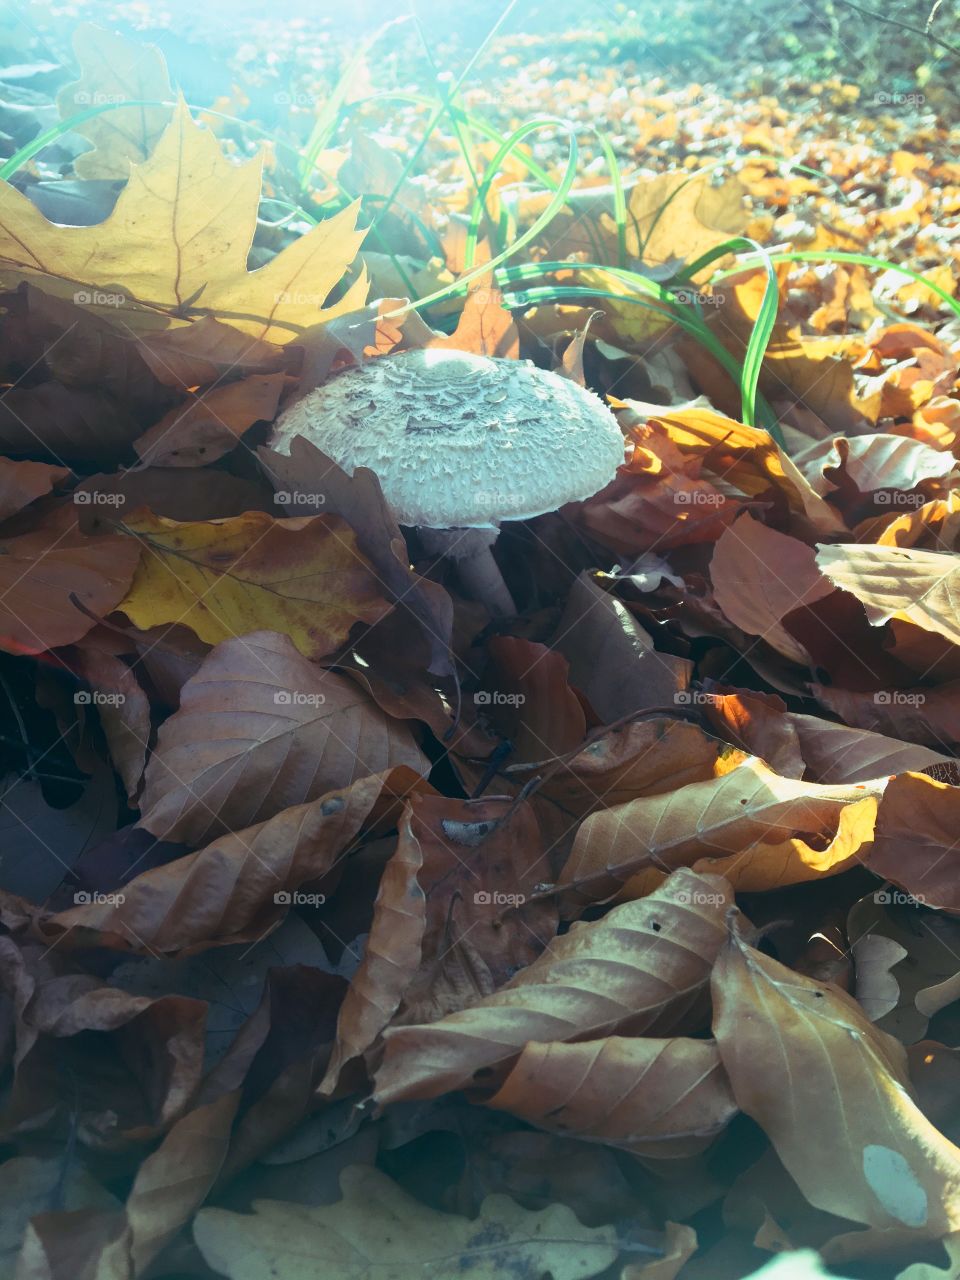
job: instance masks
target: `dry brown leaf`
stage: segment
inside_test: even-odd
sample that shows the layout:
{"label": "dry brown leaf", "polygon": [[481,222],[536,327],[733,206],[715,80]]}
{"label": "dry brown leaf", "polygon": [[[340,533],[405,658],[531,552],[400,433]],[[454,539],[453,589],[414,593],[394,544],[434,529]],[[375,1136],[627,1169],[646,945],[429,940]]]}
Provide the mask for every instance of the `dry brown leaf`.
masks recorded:
{"label": "dry brown leaf", "polygon": [[33,461],[17,461],[4,457],[0,461],[0,520],[4,520],[20,511],[38,498],[48,493],[57,485],[66,480],[70,473],[67,468]]}
{"label": "dry brown leaf", "polygon": [[188,467],[204,466],[217,460],[234,449],[244,433],[258,421],[273,421],[285,379],[281,373],[254,375],[192,395],[183,403],[172,409],[135,441],[134,448],[145,466]]}
{"label": "dry brown leaf", "polygon": [[409,769],[399,768],[365,778],[340,791],[332,791],[313,801],[287,808],[264,822],[221,836],[203,849],[143,872],[125,883],[121,895],[101,894],[96,900],[38,920],[35,928],[40,937],[61,947],[83,945],[92,934],[104,945],[153,954],[178,954],[241,941],[256,941],[278,925],[294,902],[293,895],[303,884],[323,877],[363,830],[397,816],[399,798],[423,782]]}
{"label": "dry brown leaf", "polygon": [[710,564],[710,574],[717,603],[729,620],[749,634],[759,636],[785,657],[803,665],[809,665],[809,655],[782,624],[784,617],[795,609],[831,594],[832,586],[818,571],[815,552],[804,543],[767,527],[745,512],[718,540]]}
{"label": "dry brown leaf", "polygon": [[691,664],[683,659],[657,652],[652,639],[634,619],[622,604],[584,573],[572,586],[553,644],[570,663],[569,681],[581,691],[604,723],[611,723],[632,712],[676,703],[675,695],[689,685]]}
{"label": "dry brown leaf", "polygon": [[[810,839],[835,836],[844,808],[869,796],[866,786],[829,786],[782,778],[752,756],[721,776],[594,813],[579,828],[570,858],[561,875],[559,883],[594,901],[607,899],[620,891],[640,894],[666,870],[695,864],[700,858],[730,855],[736,860],[770,853],[779,867],[782,861],[782,850],[764,850],[765,845],[779,846],[800,834],[804,847]],[[841,843],[838,854],[845,858],[865,833],[870,813],[864,812],[863,823]],[[799,854],[802,863],[822,856],[809,849]],[[635,882],[631,878],[653,867],[653,878],[640,874]]]}
{"label": "dry brown leaf", "polygon": [[835,987],[810,980],[754,949],[733,933],[721,951],[713,971],[714,1033],[738,1105],[765,1130],[784,1164],[811,1205],[877,1228],[911,1228],[924,1238],[939,1238],[960,1224],[960,1151],[933,1128],[910,1097],[905,1053],[899,1043],[873,1027],[854,1000]]}
{"label": "dry brown leaf", "polygon": [[885,880],[890,880],[922,904],[956,913],[960,912],[960,878],[957,873],[960,855],[957,837],[960,826],[960,787],[949,785],[922,774],[909,772],[890,779],[881,803],[873,846],[868,859],[870,870]]}
{"label": "dry brown leaf", "polygon": [[531,1040],[549,1043],[619,1034],[658,1035],[674,1033],[697,1025],[702,1015],[702,995],[724,928],[724,920],[732,898],[722,879],[679,871],[644,901],[623,904],[598,921],[581,924],[552,942],[542,956],[494,994],[431,1025],[399,1027],[386,1031],[384,1059],[375,1074],[375,1097],[380,1105],[411,1098],[427,1098],[470,1085],[489,1088]]}
{"label": "dry brown leaf", "polygon": [[687,1039],[627,1038],[615,1036],[602,1040],[546,1044],[528,1043],[498,1092],[486,1104],[551,1132],[612,1145],[651,1160],[672,1160],[702,1153],[722,1131],[737,1112],[715,1045],[708,1041]]}
{"label": "dry brown leaf", "polygon": [[829,784],[846,784],[860,782],[886,775],[910,771],[919,772],[931,766],[950,766],[952,758],[906,741],[815,717],[788,712],[783,717],[797,732],[809,780]]}
{"label": "dry brown leaf", "polygon": [[[128,590],[139,558],[139,549],[128,539],[113,535],[90,538],[79,532],[75,505],[59,507],[34,530],[0,541],[0,648],[11,653],[36,653],[76,642],[95,625],[96,617],[103,617],[117,607]],[[83,605],[84,612],[72,602],[72,595]]]}
{"label": "dry brown leaf", "polygon": [[403,764],[423,774],[428,767],[406,724],[389,719],[353,682],[313,665],[299,654],[288,637],[271,632],[258,632],[217,646],[182,690],[180,708],[160,729],[157,746],[147,766],[140,825],[158,837],[198,844],[218,834],[239,829],[350,783],[355,779]]}

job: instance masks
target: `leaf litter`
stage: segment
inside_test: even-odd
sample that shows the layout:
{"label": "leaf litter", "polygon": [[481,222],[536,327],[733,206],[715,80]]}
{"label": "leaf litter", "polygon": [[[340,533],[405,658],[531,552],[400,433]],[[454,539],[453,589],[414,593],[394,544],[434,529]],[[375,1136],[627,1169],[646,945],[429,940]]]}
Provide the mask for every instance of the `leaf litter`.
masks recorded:
{"label": "leaf litter", "polygon": [[[237,89],[198,109],[153,46],[83,23],[74,32],[78,78],[50,63],[57,105],[30,89],[57,137],[10,139],[0,192],[0,556],[5,850],[0,855],[3,1266],[19,1279],[453,1276],[719,1280],[847,1274],[917,1280],[960,1275],[958,823],[960,404],[956,229],[960,176],[935,113],[913,124],[863,105],[858,146],[848,144],[861,91],[839,79],[790,80],[733,111],[722,91],[576,75],[577,56],[555,47],[531,83],[534,35],[502,44],[497,95],[468,86],[422,128],[429,97],[398,93],[392,109],[364,94],[374,64],[361,58],[327,101],[286,93],[289,119],[266,149],[252,144],[257,112]],[[415,350],[534,362],[606,397],[624,437],[624,463],[597,494],[502,529],[493,554],[517,613],[489,609],[424,531],[400,528],[374,471],[345,472],[311,440],[275,452],[270,427],[284,409],[354,366]],[[533,101],[566,117],[523,134],[512,107],[534,84]],[[584,154],[571,190],[562,151],[579,130]],[[601,106],[614,143],[588,131]]]}

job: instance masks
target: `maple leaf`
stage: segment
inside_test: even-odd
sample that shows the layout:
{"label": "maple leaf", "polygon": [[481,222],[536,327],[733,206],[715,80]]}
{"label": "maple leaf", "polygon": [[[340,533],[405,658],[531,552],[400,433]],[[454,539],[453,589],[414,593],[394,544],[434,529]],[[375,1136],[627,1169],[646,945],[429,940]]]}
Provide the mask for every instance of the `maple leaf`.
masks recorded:
{"label": "maple leaf", "polygon": [[255,229],[261,185],[262,157],[238,165],[226,157],[211,130],[195,124],[182,100],[148,160],[132,167],[129,179],[108,219],[91,227],[70,227],[51,224],[28,198],[10,184],[0,182],[0,281],[8,285],[28,280],[62,296],[70,296],[133,330],[156,328],[202,316],[221,318],[253,338],[285,343],[309,326],[357,308],[364,300],[367,285],[362,273],[337,303],[324,305],[356,254],[363,235],[355,230],[357,205],[323,221],[256,271],[247,271],[247,260]]}

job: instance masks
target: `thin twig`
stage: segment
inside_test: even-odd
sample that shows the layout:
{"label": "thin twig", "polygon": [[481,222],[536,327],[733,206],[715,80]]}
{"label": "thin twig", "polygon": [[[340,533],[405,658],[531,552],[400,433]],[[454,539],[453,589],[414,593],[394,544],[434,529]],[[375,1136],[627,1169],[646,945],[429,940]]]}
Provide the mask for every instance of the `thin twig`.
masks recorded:
{"label": "thin twig", "polygon": [[960,59],[960,47],[952,45],[936,36],[932,32],[876,11],[864,8],[852,0],[840,0],[840,3],[862,15],[873,19],[879,22],[897,27],[927,39],[955,57]]}

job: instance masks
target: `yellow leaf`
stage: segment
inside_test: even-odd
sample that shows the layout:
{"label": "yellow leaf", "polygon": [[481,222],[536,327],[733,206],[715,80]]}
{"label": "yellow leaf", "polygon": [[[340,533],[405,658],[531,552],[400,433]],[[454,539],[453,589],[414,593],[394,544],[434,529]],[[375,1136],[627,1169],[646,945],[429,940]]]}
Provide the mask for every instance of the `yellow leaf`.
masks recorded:
{"label": "yellow leaf", "polygon": [[[170,101],[173,95],[163,55],[157,47],[138,43],[89,23],[80,23],[72,36],[75,56],[81,67],[81,78],[63,87],[56,100],[61,119],[67,120],[93,107],[114,105],[127,101]],[[75,172],[83,179],[128,179],[131,162],[140,163],[146,160],[170,119],[172,107],[138,105],[129,109],[109,110],[71,127],[92,142],[95,148],[76,157]]]}
{"label": "yellow leaf", "polygon": [[354,622],[376,623],[389,609],[373,571],[357,550],[354,532],[337,516],[315,516],[278,521],[263,512],[252,511],[228,519],[180,523],[145,511],[122,526],[140,541],[144,549],[130,591],[119,607],[139,629],[177,621],[190,627],[202,640],[212,644],[263,629],[286,632],[303,655],[314,658],[330,652],[345,641]]}
{"label": "yellow leaf", "polygon": [[356,205],[324,221],[254,272],[246,270],[255,228],[261,187],[262,157],[238,165],[226,157],[210,130],[194,124],[182,100],[148,161],[135,165],[110,217],[88,228],[51,224],[27,197],[7,183],[0,183],[0,283],[12,287],[26,278],[46,290],[97,307],[106,318],[120,318],[128,329],[156,328],[177,321],[212,315],[256,338],[287,342],[305,328],[361,306],[367,288],[363,274],[336,305],[323,305],[355,256],[363,235],[355,230]]}
{"label": "yellow leaf", "polygon": [[825,849],[815,849],[799,837],[776,843],[759,843],[743,852],[720,858],[704,858],[697,861],[692,868],[699,873],[712,873],[724,876],[737,892],[763,892],[837,874],[857,865],[859,850],[872,839],[879,804],[876,797],[870,796],[849,805],[841,811],[836,834]]}

